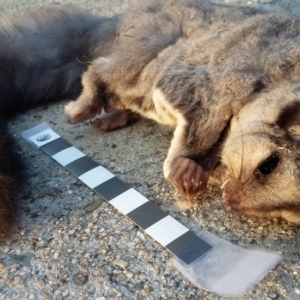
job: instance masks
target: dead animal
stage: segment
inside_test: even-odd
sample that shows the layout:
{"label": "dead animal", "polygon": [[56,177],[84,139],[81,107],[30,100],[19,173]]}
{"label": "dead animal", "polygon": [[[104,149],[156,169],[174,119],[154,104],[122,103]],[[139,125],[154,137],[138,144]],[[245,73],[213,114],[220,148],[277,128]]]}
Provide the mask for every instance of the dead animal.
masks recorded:
{"label": "dead animal", "polygon": [[[223,200],[225,208],[249,215],[263,217],[279,217],[296,224],[300,224],[300,184],[299,167],[300,115],[300,20],[297,16],[215,4],[205,0],[152,0],[137,2],[124,14],[108,18],[97,17],[70,7],[32,15],[19,21],[1,20],[0,43],[0,116],[4,128],[7,115],[37,104],[69,98],[79,98],[65,107],[68,122],[75,123],[90,120],[93,126],[101,130],[111,130],[126,126],[137,114],[174,128],[174,136],[163,167],[164,175],[187,200],[205,192],[209,178],[219,179],[223,189]],[[0,233],[5,234],[11,226],[15,210],[14,194],[16,179],[8,158],[10,141],[5,130],[1,135],[0,162],[0,189],[2,197],[0,203]],[[103,110],[107,112],[116,111],[111,118],[98,116]]]}

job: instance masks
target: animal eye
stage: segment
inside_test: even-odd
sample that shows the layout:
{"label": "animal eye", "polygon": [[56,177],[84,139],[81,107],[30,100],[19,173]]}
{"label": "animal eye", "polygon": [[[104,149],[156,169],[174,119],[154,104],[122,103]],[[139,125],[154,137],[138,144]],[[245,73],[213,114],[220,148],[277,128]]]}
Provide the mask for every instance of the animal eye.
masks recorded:
{"label": "animal eye", "polygon": [[279,156],[276,152],[276,154],[273,154],[267,158],[264,162],[262,162],[256,170],[254,174],[258,177],[259,180],[263,180],[275,170],[279,162]]}

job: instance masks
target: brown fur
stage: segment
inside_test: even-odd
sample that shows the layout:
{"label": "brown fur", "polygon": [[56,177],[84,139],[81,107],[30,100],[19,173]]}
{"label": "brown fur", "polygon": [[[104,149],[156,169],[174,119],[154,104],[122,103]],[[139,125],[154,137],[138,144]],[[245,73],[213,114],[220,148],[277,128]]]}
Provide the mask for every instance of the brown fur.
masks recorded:
{"label": "brown fur", "polygon": [[1,197],[0,216],[1,220],[0,237],[1,238],[8,234],[12,230],[15,218],[15,205],[14,201],[15,197],[15,181],[13,177],[7,176],[0,174],[0,181]]}
{"label": "brown fur", "polygon": [[230,133],[224,144],[222,152],[222,163],[227,168],[223,190],[223,199],[225,207],[248,215],[262,217],[280,217],[288,220],[293,223],[300,224],[300,191],[299,187],[300,175],[300,118],[300,98],[299,85],[286,83],[270,92],[260,94],[256,100],[242,108],[236,119],[232,119]]}
{"label": "brown fur", "polygon": [[99,111],[106,106],[129,110],[175,128],[173,141],[164,164],[164,175],[187,199],[204,192],[208,179],[219,157],[226,173],[223,199],[225,207],[247,214],[266,217],[281,217],[289,221],[300,224],[300,194],[298,170],[298,140],[300,123],[299,108],[293,116],[288,107],[299,107],[298,100],[299,93],[293,83],[300,80],[300,21],[298,17],[277,13],[256,12],[244,9],[215,5],[206,0],[157,1],[146,1],[123,16],[119,24],[116,41],[109,55],[95,60],[83,76],[83,91],[79,99],[65,107],[69,122],[83,121],[96,116],[89,108],[96,107]]}
{"label": "brown fur", "polygon": [[0,239],[10,233],[14,223],[15,215],[15,211],[16,181],[15,170],[13,170],[13,166],[11,166],[11,160],[10,154],[7,150],[11,144],[10,138],[0,134],[0,188],[1,193],[0,208]]}
{"label": "brown fur", "polygon": [[[298,83],[300,79],[300,19],[295,16],[213,4],[207,0],[142,0],[121,16],[103,18],[69,8],[31,16],[17,22],[3,18],[0,25],[0,122],[12,112],[47,101],[78,97],[77,101],[69,103],[66,107],[67,119],[73,123],[95,118],[103,109],[107,112],[119,110],[110,118],[92,120],[92,125],[99,129],[110,130],[124,126],[138,114],[174,128],[174,136],[164,164],[164,175],[179,191],[186,200],[205,191],[209,177],[221,177],[224,191],[223,200],[225,208],[260,217],[280,217],[300,225],[300,178],[299,173],[300,111],[299,107],[300,89]],[[4,129],[0,134],[0,235],[7,234],[13,221],[15,206],[16,161],[11,156],[13,148]],[[216,168],[218,162],[222,165]]]}

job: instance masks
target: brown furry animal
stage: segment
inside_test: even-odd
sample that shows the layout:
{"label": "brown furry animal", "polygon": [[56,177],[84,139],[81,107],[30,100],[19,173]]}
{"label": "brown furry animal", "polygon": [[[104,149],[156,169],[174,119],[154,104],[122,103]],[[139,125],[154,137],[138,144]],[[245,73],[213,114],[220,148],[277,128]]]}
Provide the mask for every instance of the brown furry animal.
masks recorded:
{"label": "brown furry animal", "polygon": [[[298,17],[279,13],[263,13],[212,4],[206,0],[145,1],[135,10],[131,9],[120,21],[115,42],[109,56],[96,59],[82,77],[83,91],[78,100],[66,106],[67,118],[73,123],[93,118],[102,110],[115,108],[121,111],[131,111],[175,128],[174,135],[164,166],[164,175],[181,193],[184,198],[188,199],[205,191],[209,177],[214,173],[219,153],[223,172],[223,199],[225,207],[245,214],[266,217],[280,217],[300,225],[300,180],[299,171],[300,95],[297,83],[300,79],[300,21]],[[91,122],[95,127],[106,129],[121,125],[109,119],[97,119]]]}
{"label": "brown furry animal", "polygon": [[[184,198],[189,199],[204,192],[209,178],[221,174],[224,192],[223,199],[225,207],[247,214],[265,217],[282,217],[289,221],[300,224],[300,194],[298,169],[299,105],[300,94],[297,83],[300,78],[300,18],[291,15],[263,12],[247,8],[239,8],[213,4],[206,0],[149,0],[132,7],[123,15],[110,18],[101,18],[70,8],[32,16],[16,23],[9,20],[2,21],[0,32],[0,119],[17,110],[48,101],[79,96],[78,100],[67,105],[66,112],[69,122],[75,123],[91,119],[94,127],[104,130],[110,130],[127,125],[133,115],[138,114],[174,128],[174,137],[164,165],[164,175],[181,193]],[[7,234],[12,222],[14,213],[13,195],[15,188],[13,169],[7,168],[14,160],[8,161],[5,156],[11,153],[0,145],[0,194],[5,196],[0,198],[0,234]],[[96,118],[102,110],[109,112],[115,110],[119,111],[111,118]],[[1,136],[2,143],[9,143],[5,131]]]}
{"label": "brown furry animal", "polygon": [[259,94],[255,100],[242,108],[237,116],[232,118],[230,132],[223,146],[222,154],[222,164],[227,168],[223,186],[223,202],[226,209],[231,209],[249,215],[261,217],[280,217],[296,224],[300,224],[300,207],[299,203],[300,195],[299,183],[300,173],[300,84],[284,83],[276,88]]}

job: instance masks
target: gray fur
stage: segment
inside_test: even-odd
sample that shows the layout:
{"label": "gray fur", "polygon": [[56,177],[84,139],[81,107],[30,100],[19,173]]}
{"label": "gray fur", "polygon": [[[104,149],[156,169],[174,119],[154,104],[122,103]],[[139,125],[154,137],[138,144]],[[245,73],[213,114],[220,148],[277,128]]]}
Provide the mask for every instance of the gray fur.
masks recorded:
{"label": "gray fur", "polygon": [[[250,215],[268,217],[281,217],[300,225],[300,195],[298,169],[298,115],[281,127],[277,123],[289,118],[288,107],[296,101],[292,95],[299,95],[292,83],[300,81],[300,21],[298,17],[281,13],[272,13],[215,5],[205,0],[185,0],[177,1],[167,0],[163,1],[147,1],[133,8],[122,17],[118,29],[118,36],[110,54],[94,61],[83,76],[83,92],[77,101],[66,106],[67,118],[74,123],[95,117],[102,108],[129,110],[175,128],[174,137],[164,164],[164,175],[179,191],[184,198],[188,199],[205,191],[208,178],[215,172],[214,167],[218,159],[222,164],[224,187],[223,199],[225,207]],[[91,122],[97,127],[104,129],[113,127],[106,118]],[[289,187],[282,192],[282,183]],[[272,115],[271,120],[266,120],[266,114]],[[246,114],[251,103],[251,115]],[[268,111],[269,104],[277,104]],[[285,170],[283,160],[288,166]]]}
{"label": "gray fur", "polygon": [[90,62],[97,57],[107,54],[114,40],[118,17],[110,18],[100,18],[70,6],[63,9],[51,9],[29,13],[16,21],[2,17],[0,24],[0,87],[1,93],[0,116],[34,104],[63,99],[69,97],[74,98],[81,92],[81,75],[87,68]]}
{"label": "gray fur", "polygon": [[1,17],[0,28],[0,166],[0,237],[6,235],[11,231],[16,209],[15,197],[21,178],[19,174],[23,167],[12,150],[14,148],[13,141],[7,134],[5,121],[10,114],[23,110],[33,105],[40,104],[51,101],[57,101],[67,98],[76,98],[82,90],[81,75],[87,68],[90,62],[97,57],[107,54],[115,39],[118,16],[111,18],[100,18],[72,7],[66,7],[58,10],[51,9],[29,13],[17,21],[8,19],[4,16]]}
{"label": "gray fur", "polygon": [[[269,217],[280,217],[300,225],[300,202],[298,150],[300,139],[299,108],[300,90],[297,84],[300,79],[300,19],[295,16],[213,4],[206,0],[151,0],[137,2],[123,15],[110,18],[99,18],[72,8],[49,12],[41,16],[34,15],[17,23],[7,20],[3,22],[0,32],[0,116],[38,103],[79,96],[77,101],[69,103],[66,107],[67,118],[72,123],[92,119],[92,124],[99,129],[108,130],[124,126],[132,119],[132,114],[138,114],[174,128],[174,136],[164,166],[165,177],[175,186],[186,200],[205,192],[209,177],[222,177],[224,191],[223,200],[225,208],[256,216]],[[0,205],[0,230],[11,223],[11,217],[1,217],[1,212],[8,212],[13,198],[10,194]],[[103,109],[108,112],[118,110],[111,119],[96,117]],[[13,184],[5,189],[14,189]],[[218,161],[222,167],[216,168]],[[282,192],[284,184],[288,187]]]}

